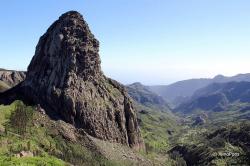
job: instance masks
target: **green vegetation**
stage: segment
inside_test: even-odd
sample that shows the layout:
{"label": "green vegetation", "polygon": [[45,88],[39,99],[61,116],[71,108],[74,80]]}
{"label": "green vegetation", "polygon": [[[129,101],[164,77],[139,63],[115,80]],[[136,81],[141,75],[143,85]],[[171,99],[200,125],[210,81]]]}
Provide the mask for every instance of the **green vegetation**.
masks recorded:
{"label": "green vegetation", "polygon": [[[150,159],[154,164],[177,165],[201,165],[212,164],[216,165],[227,164],[246,164],[249,160],[250,149],[247,140],[250,140],[250,123],[239,118],[249,113],[248,109],[241,108],[247,108],[248,104],[235,105],[227,112],[220,112],[210,113],[205,124],[196,126],[192,125],[193,117],[200,114],[200,110],[195,114],[183,118],[185,122],[178,124],[181,119],[166,111],[162,112],[156,108],[143,106],[138,104],[136,106],[139,111],[138,119],[146,147],[146,152],[141,152],[145,157]],[[89,149],[87,140],[83,138],[77,141],[73,141],[65,135],[62,126],[65,127],[65,123],[51,120],[37,111],[36,112],[34,107],[24,105],[21,101],[17,101],[7,106],[0,105],[0,161],[1,165],[67,165],[71,164],[78,165],[127,165],[131,165],[131,163],[123,161],[112,161],[105,158],[98,153],[94,149]],[[20,157],[20,152],[29,152],[32,156]],[[237,157],[222,156],[230,153],[241,155]],[[238,123],[233,122],[237,118]],[[66,132],[70,134],[71,130]]]}
{"label": "green vegetation", "polygon": [[11,157],[13,158],[5,157],[1,157],[0,160],[1,166],[19,165],[38,166],[58,166],[67,165],[62,161],[53,157],[27,157],[19,158]]}
{"label": "green vegetation", "polygon": [[2,92],[10,88],[6,83],[0,80],[0,92]]}
{"label": "green vegetation", "polygon": [[147,107],[137,104],[137,109],[140,110],[138,116],[141,129],[142,135],[144,139],[146,151],[144,155],[148,158],[155,164],[161,164],[172,165],[176,164],[176,162],[170,158],[168,157],[167,152],[169,150],[173,147],[174,143],[173,137],[179,132],[180,128],[181,127],[177,125],[177,117],[176,117],[172,114],[169,112],[165,112],[167,111],[162,112],[159,110],[155,110],[149,107]]}
{"label": "green vegetation", "polygon": [[[137,104],[139,115],[138,115],[140,124],[146,147],[147,157],[151,159],[155,163],[163,163],[166,165],[207,165],[211,164],[220,166],[221,165],[245,165],[250,162],[249,160],[250,152],[249,142],[250,138],[250,124],[248,121],[250,113],[249,103],[232,103],[225,111],[217,112],[207,112],[203,110],[197,110],[192,112],[192,114],[184,115],[180,115],[179,118],[167,112],[162,112],[153,107],[148,107]],[[205,123],[200,125],[194,125],[195,119],[198,115],[205,119]]]}
{"label": "green vegetation", "polygon": [[31,124],[33,116],[34,111],[33,111],[32,107],[26,107],[23,103],[19,102],[16,102],[15,107],[15,111],[12,111],[10,116],[9,119],[9,125],[10,125],[9,129],[11,130],[11,129],[15,130],[15,132],[21,135],[24,135],[27,131],[27,129],[31,127]]}
{"label": "green vegetation", "polygon": [[168,116],[168,114],[164,112],[159,112],[153,111],[149,108],[145,108],[143,109],[144,113],[140,113],[139,117],[141,120],[141,124],[142,133],[145,143],[147,152],[158,152],[156,153],[162,152],[166,152],[169,148],[170,144],[169,141],[169,137],[176,132],[176,122]]}
{"label": "green vegetation", "polygon": [[[41,143],[47,137],[39,137],[40,130],[35,130],[31,123],[33,116],[33,108],[25,106],[22,102],[17,101],[8,106],[0,106],[0,123],[1,127],[0,136],[0,163],[3,165],[25,165],[23,164],[30,165],[65,165],[66,163],[59,159],[50,155],[45,149],[41,148]],[[30,152],[35,156],[33,157],[16,157],[21,151]]]}
{"label": "green vegetation", "polygon": [[[208,119],[206,123],[202,125],[193,126],[192,120],[192,116],[196,116],[198,115],[193,115],[186,117],[186,121],[182,124],[182,128],[179,133],[175,136],[176,146],[168,152],[174,161],[180,160],[184,160],[187,165],[206,165],[210,164],[219,165],[245,165],[250,162],[249,154],[250,150],[249,142],[250,138],[250,123],[244,118],[240,119],[238,115],[241,112],[237,109],[234,109],[227,112],[217,112],[209,114]],[[243,112],[248,112],[247,108]]]}
{"label": "green vegetation", "polygon": [[209,115],[209,125],[211,124],[215,126],[218,125],[223,125],[230,122],[234,122],[237,121],[237,122],[249,120],[250,118],[250,104],[248,103],[232,103],[234,104],[230,104],[225,111],[215,112],[211,112]]}

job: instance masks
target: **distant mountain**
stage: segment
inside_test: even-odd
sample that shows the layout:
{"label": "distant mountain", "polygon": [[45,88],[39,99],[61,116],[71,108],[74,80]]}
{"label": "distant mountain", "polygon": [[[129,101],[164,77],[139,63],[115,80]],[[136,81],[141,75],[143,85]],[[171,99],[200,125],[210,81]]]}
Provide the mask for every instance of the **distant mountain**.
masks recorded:
{"label": "distant mountain", "polygon": [[226,83],[215,83],[211,84],[206,87],[196,91],[189,101],[180,105],[180,106],[175,109],[180,112],[187,113],[197,110],[211,111],[222,111],[226,110],[232,105],[236,103],[238,104],[241,103],[249,103],[250,101],[250,82],[230,82]]}
{"label": "distant mountain", "polygon": [[173,105],[178,105],[181,98],[181,101],[185,101],[187,97],[189,97],[197,90],[209,84],[212,81],[209,79],[189,79],[191,80],[186,80],[177,82],[169,85],[150,86],[149,85],[150,90],[151,90],[159,95],[160,95],[165,98]]}
{"label": "distant mountain", "polygon": [[168,85],[149,86],[149,89],[154,92],[163,97],[167,100],[173,105],[176,106],[182,103],[187,101],[189,97],[191,97],[194,93],[196,91],[209,85],[209,84],[216,83],[223,83],[235,81],[235,82],[239,82],[243,81],[250,82],[250,73],[246,74],[239,74],[235,76],[229,77],[224,76],[222,75],[218,75],[211,79],[206,78],[196,79],[192,79],[181,81]]}
{"label": "distant mountain", "polygon": [[150,91],[148,87],[143,85],[142,84],[137,82],[138,83],[129,84],[131,85],[126,86],[128,92],[131,97],[140,104],[141,104],[148,107],[158,109],[156,110],[168,111],[170,110],[170,106],[169,108],[168,104],[164,98],[155,93],[151,91]]}
{"label": "distant mountain", "polygon": [[10,70],[0,69],[0,92],[2,92],[16,85],[24,80],[25,78],[26,73],[22,71],[18,71]]}

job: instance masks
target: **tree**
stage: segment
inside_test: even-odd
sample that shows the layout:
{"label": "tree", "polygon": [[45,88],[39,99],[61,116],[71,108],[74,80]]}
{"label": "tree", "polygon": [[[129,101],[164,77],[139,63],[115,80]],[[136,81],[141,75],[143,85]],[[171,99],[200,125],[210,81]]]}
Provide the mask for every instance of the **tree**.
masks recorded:
{"label": "tree", "polygon": [[33,109],[24,105],[20,100],[19,102],[17,102],[15,109],[11,114],[10,117],[10,125],[18,134],[23,135],[25,134],[30,123],[33,117]]}

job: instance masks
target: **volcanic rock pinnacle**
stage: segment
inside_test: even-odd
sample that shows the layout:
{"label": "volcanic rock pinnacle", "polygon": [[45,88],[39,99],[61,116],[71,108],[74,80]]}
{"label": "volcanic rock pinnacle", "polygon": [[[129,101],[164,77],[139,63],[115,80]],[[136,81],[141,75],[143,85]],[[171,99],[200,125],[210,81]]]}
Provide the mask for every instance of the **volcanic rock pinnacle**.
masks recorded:
{"label": "volcanic rock pinnacle", "polygon": [[89,134],[100,139],[112,141],[128,145],[136,149],[142,148],[143,144],[136,116],[136,112],[133,105],[132,101],[123,86],[117,82],[104,76],[100,66],[99,47],[99,43],[90,30],[87,24],[79,13],[75,11],[71,11],[64,14],[50,26],[46,33],[41,37],[37,46],[35,54],[28,68],[26,79],[20,84],[1,96],[11,96],[8,101],[16,99],[12,96],[14,91],[17,97],[35,104],[39,104],[45,109],[47,114],[60,118],[74,125],[78,128],[82,128]]}

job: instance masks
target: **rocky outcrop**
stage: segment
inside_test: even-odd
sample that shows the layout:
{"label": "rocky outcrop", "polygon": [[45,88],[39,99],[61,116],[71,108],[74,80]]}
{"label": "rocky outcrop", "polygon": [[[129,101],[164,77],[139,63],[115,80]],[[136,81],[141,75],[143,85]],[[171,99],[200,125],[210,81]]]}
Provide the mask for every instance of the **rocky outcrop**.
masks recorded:
{"label": "rocky outcrop", "polygon": [[[18,98],[35,104],[39,104],[47,111],[45,112],[53,117],[62,119],[78,128],[82,128],[89,134],[94,137],[124,144],[136,149],[140,149],[143,145],[136,116],[136,112],[131,100],[124,87],[117,82],[104,76],[100,66],[99,47],[99,43],[89,29],[87,24],[79,13],[74,11],[71,11],[64,14],[55,22],[51,25],[45,34],[41,37],[37,46],[35,54],[28,68],[27,75],[25,81],[12,89],[0,95],[0,102],[6,103]],[[4,99],[3,96],[10,96]]]}
{"label": "rocky outcrop", "polygon": [[194,127],[196,125],[202,125],[206,123],[206,120],[201,116],[196,116],[194,119],[194,124],[193,122]]}
{"label": "rocky outcrop", "polygon": [[34,155],[32,152],[28,151],[21,151],[20,153],[13,155],[18,158],[23,157],[33,157]]}

